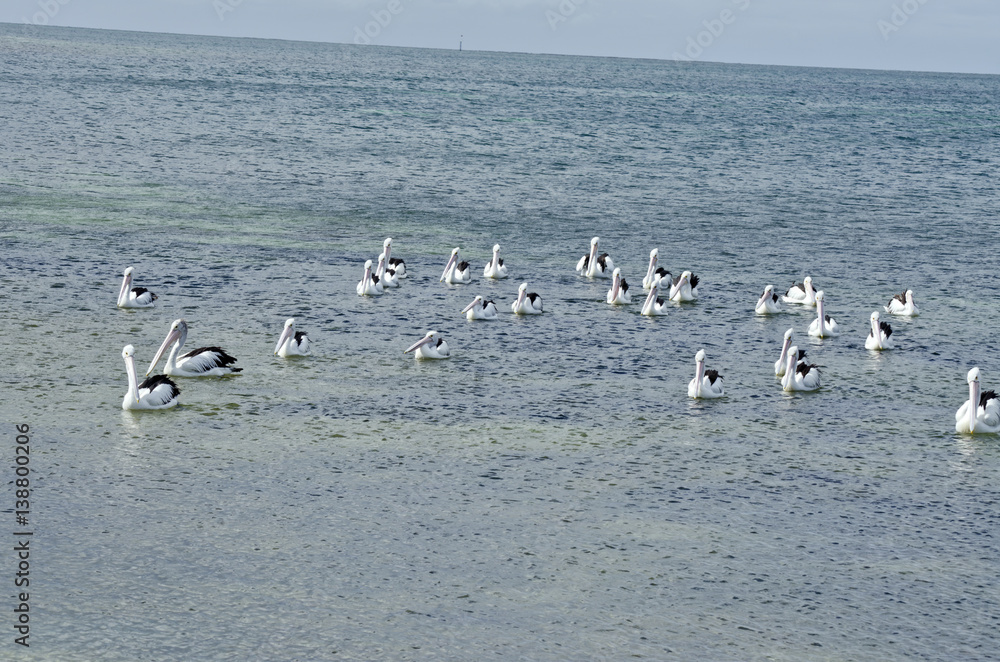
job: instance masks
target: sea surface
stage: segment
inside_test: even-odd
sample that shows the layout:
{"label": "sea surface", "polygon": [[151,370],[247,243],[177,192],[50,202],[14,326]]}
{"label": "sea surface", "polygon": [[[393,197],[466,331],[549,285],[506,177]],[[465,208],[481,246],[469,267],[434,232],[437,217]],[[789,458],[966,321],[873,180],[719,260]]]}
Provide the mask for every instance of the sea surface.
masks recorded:
{"label": "sea surface", "polygon": [[[14,541],[14,423],[31,426],[31,647],[14,645],[14,552],[1,553],[0,658],[24,660],[885,660],[1000,660],[1000,438],[955,434],[954,413],[968,395],[966,372],[979,365],[985,390],[1000,387],[997,321],[1000,317],[1000,76],[796,68],[413,49],[35,27],[0,24],[0,405],[4,536]],[[189,347],[221,345],[240,360],[235,378],[180,381],[181,405],[167,412],[124,412],[124,345],[133,343],[143,372],[176,317],[189,321]],[[752,309],[765,284],[781,291],[810,274],[843,334],[823,341],[807,337],[811,307],[759,318]],[[688,269],[700,276],[699,299],[652,320],[639,315],[642,277],[653,247],[673,274]],[[783,394],[772,368],[789,327],[822,372],[823,388],[812,394]],[[635,293],[630,307],[605,304],[609,281],[584,279],[573,269],[596,235]],[[363,268],[389,236],[408,273],[401,288],[372,299],[355,295]],[[914,290],[920,316],[889,319],[897,349],[877,354],[864,349],[869,314],[905,288]],[[725,398],[694,402],[685,393],[701,348],[724,378]],[[153,310],[118,310],[114,301],[126,266],[159,297]],[[284,360],[272,353],[288,316],[313,339],[312,357]],[[418,361],[402,351],[429,330],[441,331],[453,350],[448,361]],[[457,287],[438,282],[453,247],[473,264],[474,282]],[[544,315],[519,318],[509,308],[522,281],[544,298]],[[498,302],[500,320],[471,323],[458,313],[477,293]],[[494,243],[499,243],[511,277],[489,282],[481,275]]]}

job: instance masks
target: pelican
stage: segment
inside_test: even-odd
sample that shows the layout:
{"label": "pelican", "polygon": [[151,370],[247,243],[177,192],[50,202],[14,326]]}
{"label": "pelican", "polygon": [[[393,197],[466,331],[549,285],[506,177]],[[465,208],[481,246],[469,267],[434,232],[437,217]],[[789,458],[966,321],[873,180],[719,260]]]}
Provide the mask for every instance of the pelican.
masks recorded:
{"label": "pelican", "polygon": [[424,338],[415,343],[404,351],[405,354],[415,350],[415,359],[446,359],[450,357],[450,350],[447,344],[437,331],[431,331],[426,334]]}
{"label": "pelican", "polygon": [[782,311],[779,298],[773,291],[773,285],[767,285],[764,290],[755,307],[755,313],[759,315],[778,313]]}
{"label": "pelican", "polygon": [[591,247],[590,252],[582,257],[578,262],[575,270],[585,276],[592,278],[597,277],[606,278],[614,271],[614,265],[612,260],[607,253],[597,255],[599,240],[598,236],[591,239]]}
{"label": "pelican", "polygon": [[499,257],[500,245],[496,243],[493,248],[493,256],[489,263],[484,268],[484,278],[502,279],[508,277],[508,269],[504,264],[503,259]]}
{"label": "pelican", "polygon": [[308,355],[310,352],[308,335],[304,332],[295,330],[294,326],[295,322],[295,318],[290,318],[285,321],[284,327],[274,351],[275,354],[283,358],[293,356]]}
{"label": "pelican", "polygon": [[810,306],[816,306],[816,293],[813,287],[811,277],[807,276],[802,283],[797,283],[788,289],[782,299],[785,303],[795,303]]}
{"label": "pelican", "polygon": [[386,263],[389,269],[394,270],[396,278],[406,278],[406,272],[404,260],[397,258],[391,258],[391,252],[392,238],[387,238],[383,244],[383,251],[386,257]]}
{"label": "pelican", "polygon": [[631,303],[631,296],[628,292],[629,287],[625,279],[621,277],[621,268],[615,268],[613,274],[613,281],[612,286],[607,295],[607,303],[617,305]]}
{"label": "pelican", "polygon": [[541,297],[535,293],[527,293],[527,283],[522,283],[519,287],[519,292],[517,300],[511,305],[512,311],[516,314],[542,314],[543,308]]}
{"label": "pelican", "polygon": [[642,307],[641,314],[648,316],[657,316],[666,314],[666,302],[661,298],[657,297],[662,278],[656,276],[653,282],[646,299]]}
{"label": "pelican", "polygon": [[1000,432],[1000,402],[995,391],[991,390],[980,394],[979,370],[977,366],[969,371],[967,378],[970,389],[970,397],[959,409],[956,413],[956,432],[972,434],[977,433],[995,433]]}
{"label": "pelican", "polygon": [[459,248],[455,247],[452,251],[443,273],[439,281],[444,281],[449,284],[461,284],[470,282],[472,280],[471,273],[468,262],[464,261],[459,262]]}
{"label": "pelican", "polygon": [[820,388],[820,373],[818,367],[814,364],[808,364],[804,361],[796,363],[799,351],[797,346],[792,346],[787,353],[785,372],[781,383],[784,391],[813,391]]}
{"label": "pelican", "polygon": [[400,284],[397,276],[395,270],[386,267],[385,254],[383,253],[378,256],[378,265],[375,272],[375,276],[379,282],[385,287],[399,287]]}
{"label": "pelican", "polygon": [[122,408],[126,410],[140,410],[163,409],[174,407],[178,402],[179,390],[174,382],[164,375],[156,375],[146,379],[138,385],[134,359],[134,349],[133,345],[126,345],[121,353],[125,361],[128,380],[128,390],[122,402]]}
{"label": "pelican", "polygon": [[724,396],[723,380],[716,370],[704,370],[704,364],[706,356],[704,350],[699,350],[696,355],[696,376],[689,382],[688,391],[689,398],[717,398]]}
{"label": "pelican", "polygon": [[[785,375],[787,366],[786,365],[787,357],[793,334],[793,329],[789,328],[785,333],[780,358],[774,363],[776,377],[782,377]],[[797,353],[796,364],[803,362],[807,351],[799,349]]]}
{"label": "pelican", "polygon": [[904,316],[915,316],[919,314],[918,309],[914,301],[912,290],[906,290],[904,293],[895,295],[884,308],[885,312],[892,314]]}
{"label": "pelican", "polygon": [[698,294],[697,289],[699,281],[698,276],[694,275],[689,271],[684,271],[680,276],[676,277],[673,281],[668,298],[672,301],[677,302],[688,302],[696,299]]}
{"label": "pelican", "polygon": [[365,269],[363,277],[356,287],[357,294],[360,296],[373,296],[382,294],[383,290],[383,286],[377,276],[372,273],[372,260],[366,260],[364,267]]}
{"label": "pelican", "polygon": [[883,350],[892,349],[894,344],[891,338],[892,332],[892,328],[888,323],[880,321],[880,314],[875,310],[870,317],[870,331],[865,343],[866,349],[873,350]]}
{"label": "pelican", "polygon": [[166,361],[164,372],[168,375],[178,377],[197,377],[222,376],[242,371],[242,368],[230,367],[238,360],[219,347],[204,347],[193,350],[179,357],[177,356],[186,339],[188,328],[185,319],[178,319],[173,322],[165,339],[156,353],[146,373],[147,377],[151,373],[167,348],[173,345]]}
{"label": "pelican", "polygon": [[482,296],[477,295],[472,302],[462,309],[461,313],[466,314],[467,320],[492,320],[497,319],[498,315],[497,307],[493,301],[484,301]]}
{"label": "pelican", "polygon": [[656,278],[660,278],[671,279],[671,273],[662,267],[657,267],[658,259],[658,249],[655,248],[650,251],[650,261],[646,276],[643,279],[642,283],[644,290],[650,290]]}
{"label": "pelican", "polygon": [[820,291],[815,293],[815,301],[817,309],[817,318],[811,324],[808,330],[809,335],[822,338],[827,337],[834,337],[840,335],[836,321],[828,315],[824,315],[824,292]]}
{"label": "pelican", "polygon": [[140,287],[130,288],[132,281],[132,276],[135,269],[130,266],[124,270],[124,276],[117,301],[118,308],[143,308],[154,307],[154,301],[158,298],[155,294],[148,290]]}

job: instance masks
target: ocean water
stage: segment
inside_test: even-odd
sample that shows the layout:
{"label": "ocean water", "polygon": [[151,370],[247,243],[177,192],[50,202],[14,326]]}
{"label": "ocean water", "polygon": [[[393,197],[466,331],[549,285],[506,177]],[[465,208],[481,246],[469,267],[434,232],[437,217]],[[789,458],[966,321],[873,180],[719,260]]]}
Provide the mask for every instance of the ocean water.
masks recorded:
{"label": "ocean water", "polygon": [[[2,653],[26,660],[280,659],[285,660],[653,659],[660,660],[990,660],[1000,658],[1000,438],[954,434],[954,412],[967,396],[966,371],[978,364],[986,390],[1000,386],[998,245],[1000,138],[1000,77],[817,69],[405,49],[0,25],[0,348],[5,457],[13,457],[14,423],[31,425],[32,512],[31,649],[16,647],[10,615]],[[180,381],[182,406],[167,412],[123,412],[123,345],[134,344],[142,371],[176,317],[189,320],[191,346],[223,345],[245,370],[232,379]],[[812,308],[759,318],[752,307],[766,283],[781,291],[811,274],[843,335],[820,341],[806,336]],[[642,277],[654,246],[666,268],[700,275],[700,298],[654,320],[639,316]],[[813,394],[783,394],[772,370],[788,327],[823,372],[823,389]],[[604,304],[608,281],[582,279],[573,269],[596,235],[634,288],[631,307]],[[869,314],[907,287],[914,290],[921,316],[891,319],[897,349],[877,355],[863,349]],[[355,284],[388,235],[410,276],[378,299],[357,297]],[[726,398],[696,403],[685,396],[698,348],[725,378]],[[285,361],[271,355],[283,322],[291,315],[314,342],[312,357]],[[155,309],[124,311],[113,306],[123,270],[160,296]],[[454,355],[446,362],[419,362],[401,351],[432,328],[446,336]],[[438,278],[453,246],[474,265],[472,284],[446,287]],[[508,312],[521,281],[544,298],[545,314],[522,319]],[[468,323],[458,311],[478,293],[498,301],[500,320]],[[511,278],[489,283],[480,276],[494,243],[500,243]],[[5,468],[7,533],[13,532],[13,459]],[[12,577],[16,565],[9,551],[0,564]]]}

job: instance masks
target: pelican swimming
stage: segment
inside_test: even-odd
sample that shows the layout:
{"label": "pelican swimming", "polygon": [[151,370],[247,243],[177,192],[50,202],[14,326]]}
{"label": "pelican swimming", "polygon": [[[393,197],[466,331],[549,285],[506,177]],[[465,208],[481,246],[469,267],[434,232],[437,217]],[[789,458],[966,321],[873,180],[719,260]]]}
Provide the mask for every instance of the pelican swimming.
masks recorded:
{"label": "pelican swimming", "polygon": [[383,291],[383,287],[379,279],[372,273],[372,260],[366,260],[364,267],[364,274],[362,279],[355,288],[359,296],[372,296],[381,295]]}
{"label": "pelican swimming", "polygon": [[[784,338],[780,357],[775,363],[774,367],[776,377],[782,377],[785,375],[787,366],[786,365],[789,347],[790,347],[794,329],[790,328],[784,334]],[[799,349],[797,352],[796,363],[803,362],[807,351]]]}
{"label": "pelican swimming", "polygon": [[696,376],[689,382],[688,391],[689,398],[717,398],[724,396],[723,379],[716,370],[705,370],[704,366],[706,355],[704,350],[699,350],[696,355]]}
{"label": "pelican swimming", "polygon": [[599,242],[599,237],[594,237],[591,241],[591,247],[590,252],[582,257],[578,262],[575,270],[583,275],[591,278],[600,277],[604,278],[609,277],[614,270],[614,265],[612,260],[607,253],[597,254]]}
{"label": "pelican swimming", "polygon": [[117,301],[118,308],[146,308],[155,306],[153,302],[159,297],[150,291],[144,288],[139,287],[131,288],[131,286],[134,268],[130,266],[124,270],[124,276]]}
{"label": "pelican swimming", "polygon": [[625,279],[621,277],[621,268],[615,268],[613,274],[613,281],[612,286],[607,295],[607,303],[616,305],[627,304],[631,303],[631,296],[628,291],[629,287]]}
{"label": "pelican swimming", "polygon": [[415,343],[404,351],[405,354],[415,350],[415,359],[446,359],[450,357],[450,350],[447,344],[437,331],[431,331],[426,334],[424,338]]}
{"label": "pelican swimming", "polygon": [[472,302],[462,309],[461,313],[465,314],[468,320],[492,320],[497,319],[498,315],[497,307],[493,301],[484,301],[482,296],[477,295]]}
{"label": "pelican swimming", "polygon": [[378,258],[378,265],[375,272],[375,276],[379,282],[385,287],[400,287],[399,280],[394,269],[386,268],[385,254],[381,253]]}
{"label": "pelican swimming", "polygon": [[785,303],[795,303],[810,306],[816,305],[816,292],[813,287],[811,277],[807,276],[802,283],[797,283],[788,289],[782,299]]}
{"label": "pelican swimming", "polygon": [[165,339],[156,353],[146,373],[147,377],[151,373],[167,348],[171,347],[164,370],[167,375],[178,377],[199,377],[222,376],[242,371],[242,368],[230,367],[238,360],[219,347],[204,347],[195,349],[179,357],[178,353],[186,340],[188,328],[185,319],[178,319],[173,322]]}
{"label": "pelican swimming", "polygon": [[508,270],[504,263],[503,259],[499,257],[500,248],[500,244],[495,244],[493,248],[493,255],[491,260],[484,268],[484,278],[501,279],[508,277]]}
{"label": "pelican swimming", "polygon": [[527,293],[527,283],[522,283],[519,287],[519,292],[518,297],[512,305],[512,311],[516,314],[541,314],[543,311],[542,299],[537,293]]}
{"label": "pelican swimming", "polygon": [[383,244],[383,251],[386,257],[387,268],[394,270],[396,279],[406,278],[406,272],[404,260],[397,258],[391,258],[391,254],[392,238],[387,238]]}
{"label": "pelican swimming", "polygon": [[698,276],[694,275],[689,271],[684,271],[681,275],[675,278],[671,286],[668,298],[672,301],[677,302],[685,302],[694,301],[698,296],[697,288],[699,281]]}
{"label": "pelican swimming", "polygon": [[804,361],[797,362],[799,353],[798,346],[792,346],[787,353],[785,372],[781,382],[784,391],[813,391],[820,388],[820,374],[817,364],[808,364]]}
{"label": "pelican swimming", "polygon": [[671,276],[670,272],[661,267],[657,267],[658,259],[658,249],[655,248],[650,251],[650,260],[646,276],[643,279],[642,283],[644,290],[650,290],[655,282],[656,278],[668,279],[667,282],[670,282]]}
{"label": "pelican swimming", "polygon": [[778,313],[782,311],[778,295],[774,294],[772,285],[767,285],[764,289],[763,293],[755,306],[755,313],[759,315]]}
{"label": "pelican swimming", "polygon": [[308,355],[310,352],[309,346],[310,342],[306,333],[301,331],[296,331],[294,327],[295,322],[295,318],[290,318],[285,321],[284,327],[274,351],[275,354],[283,358],[294,356]]}
{"label": "pelican swimming", "polygon": [[905,316],[915,316],[919,314],[918,309],[914,301],[912,290],[906,290],[904,293],[895,295],[884,308],[885,312],[896,315]]}
{"label": "pelican swimming", "polygon": [[461,284],[470,282],[472,279],[470,266],[468,262],[464,261],[459,261],[460,258],[459,253],[460,249],[456,246],[452,251],[449,259],[439,281],[443,281],[449,284]]}
{"label": "pelican swimming", "polygon": [[128,381],[128,390],[123,400],[122,408],[126,410],[141,410],[164,409],[174,407],[178,402],[179,390],[174,382],[164,375],[155,375],[144,380],[141,384],[137,383],[137,378],[134,360],[134,349],[133,345],[126,345],[121,353],[125,361]]}
{"label": "pelican swimming", "polygon": [[969,371],[967,378],[970,389],[969,399],[956,411],[956,432],[972,434],[977,433],[995,433],[1000,432],[1000,402],[995,391],[991,390],[984,393],[980,393],[979,370],[977,366]]}
{"label": "pelican swimming", "polygon": [[817,309],[817,317],[811,324],[808,330],[808,335],[822,338],[839,336],[838,325],[834,319],[824,313],[824,292],[820,291],[815,293],[815,301]]}
{"label": "pelican swimming", "polygon": [[875,310],[870,317],[870,331],[865,343],[866,349],[873,350],[883,350],[892,349],[894,344],[891,338],[892,332],[892,328],[888,323],[880,321],[880,314]]}
{"label": "pelican swimming", "polygon": [[654,279],[646,299],[641,310],[641,314],[647,316],[657,316],[666,314],[666,302],[661,298],[657,297],[662,279],[658,275]]}

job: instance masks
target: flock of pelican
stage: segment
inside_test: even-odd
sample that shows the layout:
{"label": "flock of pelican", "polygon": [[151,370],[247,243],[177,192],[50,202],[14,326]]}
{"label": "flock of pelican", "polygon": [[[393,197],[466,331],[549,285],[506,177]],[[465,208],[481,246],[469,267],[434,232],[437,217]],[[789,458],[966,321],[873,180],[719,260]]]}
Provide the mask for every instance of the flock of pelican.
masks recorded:
{"label": "flock of pelican", "polygon": [[[242,371],[232,365],[237,360],[220,347],[201,347],[180,355],[189,331],[185,319],[175,319],[146,372],[146,379],[138,384],[132,344],[123,348],[129,387],[122,404],[123,409],[166,409],[178,404],[179,389],[169,377],[218,377]],[[825,291],[814,289],[812,278],[808,276],[780,296],[767,284],[754,307],[756,315],[768,315],[783,312],[783,303],[815,307],[817,314],[808,329],[808,334],[819,339],[840,336],[838,324],[825,310]],[[667,300],[680,304],[697,300],[699,277],[686,270],[676,277],[658,265],[658,249],[653,248],[642,285],[647,294],[640,312],[646,316],[666,315],[666,301],[658,296],[662,290],[667,292]],[[968,372],[969,398],[956,413],[956,431],[963,433],[1000,433],[1000,400],[994,390],[981,392],[978,367]],[[775,364],[775,373],[785,391],[815,391],[821,387],[820,367],[805,360],[806,352],[792,344],[794,329],[785,331],[779,357]],[[629,305],[632,301],[628,283],[607,252],[599,253],[599,237],[592,238],[589,251],[579,259],[575,271],[588,278],[612,278],[606,301],[612,305]],[[377,261],[367,260],[356,291],[359,296],[378,296],[388,288],[399,287],[406,276],[405,261],[391,257],[392,239],[387,237]],[[723,377],[715,370],[706,370],[706,352],[702,349],[695,355],[695,375],[688,385],[688,397],[700,399],[724,397]],[[156,295],[144,288],[132,287],[134,268],[126,268],[116,304],[121,308],[147,308],[155,306]],[[296,330],[294,318],[287,319],[273,354],[283,357],[309,355],[309,336]],[[440,332],[432,331],[403,351],[421,359],[448,359],[452,352]],[[865,344],[867,350],[882,351],[894,348],[892,327],[874,310]],[[454,285],[472,282],[471,264],[461,259],[459,246],[452,250],[439,281]],[[521,283],[511,309],[515,315],[543,314],[542,298],[536,293],[528,293],[528,283]],[[461,312],[470,320],[495,320],[500,315],[496,303],[477,296]],[[911,289],[894,296],[883,309],[887,313],[900,316],[919,315]],[[491,259],[483,268],[483,278],[504,279],[509,275],[498,244],[493,246]],[[169,348],[163,375],[150,375]]]}

